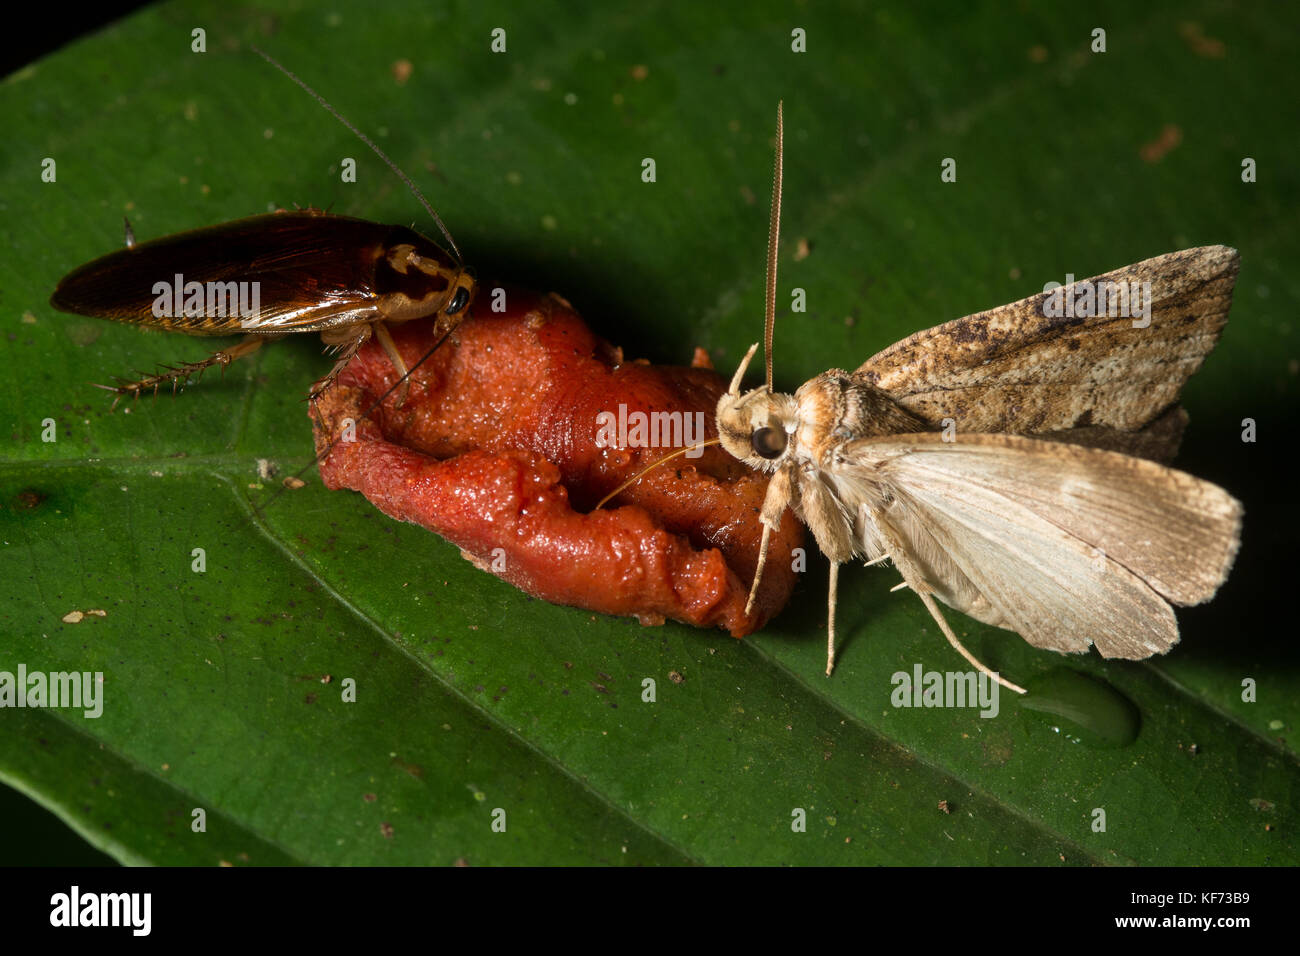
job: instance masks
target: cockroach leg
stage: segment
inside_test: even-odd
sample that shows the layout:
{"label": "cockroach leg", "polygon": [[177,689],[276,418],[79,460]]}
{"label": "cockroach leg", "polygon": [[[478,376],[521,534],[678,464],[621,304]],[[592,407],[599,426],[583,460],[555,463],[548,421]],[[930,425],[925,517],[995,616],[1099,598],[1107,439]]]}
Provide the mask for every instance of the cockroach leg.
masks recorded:
{"label": "cockroach leg", "polygon": [[322,341],[336,351],[341,350],[338,358],[328,374],[314,386],[309,396],[309,401],[314,402],[327,390],[332,386],[339,375],[370,337],[372,333],[371,324],[341,326],[321,332]]}
{"label": "cockroach leg", "polygon": [[405,405],[409,392],[409,372],[401,355],[385,324],[381,321],[374,321],[371,326],[378,340],[384,349],[399,376],[401,383],[395,406],[399,408]]}
{"label": "cockroach leg", "polygon": [[[93,386],[114,393],[115,397],[112,405],[110,408],[110,412],[114,411],[123,396],[126,392],[119,387],[103,385],[96,383],[89,383]],[[136,396],[138,399],[138,392]]]}
{"label": "cockroach leg", "polygon": [[136,244],[136,239],[128,218],[123,216],[125,242],[126,248],[133,249]]}
{"label": "cockroach leg", "polygon": [[153,391],[155,395],[161,386],[170,382],[174,392],[183,387],[190,377],[214,365],[220,365],[223,369],[232,362],[256,351],[265,342],[280,337],[276,335],[262,335],[248,334],[233,348],[218,351],[205,359],[176,366],[168,366],[153,374],[143,375],[135,381],[119,380],[117,386],[96,385],[94,386],[113,392],[118,396],[110,410],[115,409],[121,397],[129,395],[136,399],[145,391]]}

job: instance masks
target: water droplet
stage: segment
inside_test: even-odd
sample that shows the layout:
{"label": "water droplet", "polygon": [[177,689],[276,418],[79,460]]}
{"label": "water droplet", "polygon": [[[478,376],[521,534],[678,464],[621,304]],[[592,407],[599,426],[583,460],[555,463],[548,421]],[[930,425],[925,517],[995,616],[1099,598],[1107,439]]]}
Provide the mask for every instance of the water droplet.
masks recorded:
{"label": "water droplet", "polygon": [[1058,732],[1064,726],[1066,739],[1097,747],[1120,747],[1129,745],[1137,738],[1141,724],[1140,712],[1134,703],[1105,682],[1067,668],[1057,668],[1028,682],[1026,695],[1018,700],[1020,708],[1049,717],[1053,730]]}

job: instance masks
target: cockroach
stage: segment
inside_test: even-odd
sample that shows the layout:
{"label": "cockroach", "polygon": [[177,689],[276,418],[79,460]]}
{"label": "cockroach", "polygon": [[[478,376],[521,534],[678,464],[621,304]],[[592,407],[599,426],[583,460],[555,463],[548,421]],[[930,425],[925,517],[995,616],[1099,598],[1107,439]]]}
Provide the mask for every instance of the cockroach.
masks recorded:
{"label": "cockroach", "polygon": [[166,367],[152,375],[102,387],[117,394],[114,402],[171,383],[174,392],[193,375],[213,365],[225,366],[256,351],[264,343],[295,333],[317,332],[330,350],[340,353],[333,367],[309,395],[316,400],[373,334],[403,377],[407,372],[387,326],[433,317],[441,340],[465,318],[475,297],[476,283],[449,231],[413,182],[375,144],[298,77],[258,48],[256,52],[304,89],[377,154],[405,182],[447,239],[450,253],[411,228],[379,224],[310,208],[259,215],[137,244],[126,222],[126,247],[71,271],[58,283],[50,304],[61,311],[202,336],[245,334],[239,343],[196,362]]}

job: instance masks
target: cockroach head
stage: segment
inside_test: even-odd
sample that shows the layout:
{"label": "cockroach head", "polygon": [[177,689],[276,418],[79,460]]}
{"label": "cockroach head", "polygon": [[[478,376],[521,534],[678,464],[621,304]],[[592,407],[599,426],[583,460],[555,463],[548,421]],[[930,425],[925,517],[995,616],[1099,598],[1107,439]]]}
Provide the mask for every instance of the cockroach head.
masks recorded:
{"label": "cockroach head", "polygon": [[757,347],[757,343],[750,349],[739,367],[728,391],[719,398],[716,417],[720,442],[729,453],[753,468],[768,472],[776,470],[793,450],[797,406],[792,396],[773,392],[765,385],[743,394],[738,390],[744,373]]}
{"label": "cockroach head", "polygon": [[475,277],[468,269],[462,269],[456,276],[447,294],[446,304],[443,309],[444,314],[451,316],[458,315],[464,312],[474,299],[477,288]]}

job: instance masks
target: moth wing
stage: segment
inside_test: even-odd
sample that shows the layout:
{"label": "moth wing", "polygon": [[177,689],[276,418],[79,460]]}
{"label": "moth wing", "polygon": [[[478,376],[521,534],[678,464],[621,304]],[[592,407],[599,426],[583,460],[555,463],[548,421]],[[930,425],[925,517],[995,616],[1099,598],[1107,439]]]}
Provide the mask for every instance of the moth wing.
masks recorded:
{"label": "moth wing", "polygon": [[1086,280],[1094,287],[1151,288],[1149,325],[1135,328],[1133,318],[1109,314],[1086,318],[1047,315],[1048,292],[918,332],[876,354],[853,373],[854,379],[877,387],[938,429],[945,418],[955,421],[958,432],[1040,435],[1071,431],[1052,437],[1159,458],[1172,457],[1186,419],[1174,406],[1184,384],[1216,344],[1226,322],[1239,265],[1238,251],[1222,245],[1201,247],[1163,255]]}
{"label": "moth wing", "polygon": [[[207,335],[317,331],[343,321],[378,317],[375,262],[395,231],[410,231],[312,210],[264,214],[127,247],[84,265],[61,279],[50,303],[62,311]],[[257,283],[259,311],[256,320],[246,324],[239,314],[212,317],[175,315],[161,320],[153,315],[156,282],[172,285],[178,273],[184,282]]]}
{"label": "moth wing", "polygon": [[1168,603],[1195,604],[1209,599],[1228,574],[1239,543],[1241,504],[1217,486],[1153,462],[1095,449],[1005,435],[968,435],[950,444],[937,435],[922,434],[846,442],[837,456],[836,472],[848,480],[874,483],[891,494],[882,517],[921,556],[939,550],[966,581],[936,581],[936,595],[975,590],[988,607],[973,607],[974,616],[1015,630],[1034,646],[1075,653],[1094,643],[1104,656],[1138,659],[1166,651],[1177,641],[1177,625]]}

